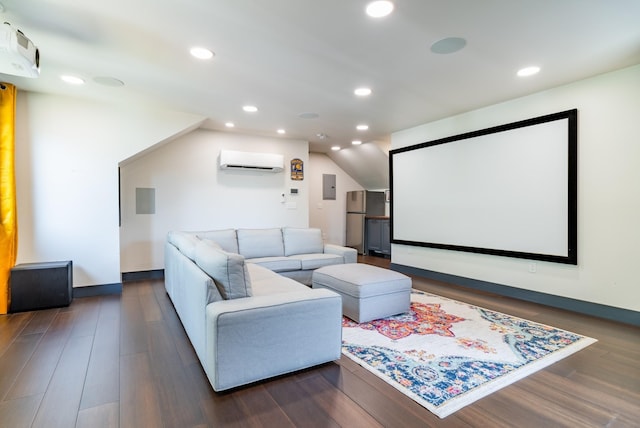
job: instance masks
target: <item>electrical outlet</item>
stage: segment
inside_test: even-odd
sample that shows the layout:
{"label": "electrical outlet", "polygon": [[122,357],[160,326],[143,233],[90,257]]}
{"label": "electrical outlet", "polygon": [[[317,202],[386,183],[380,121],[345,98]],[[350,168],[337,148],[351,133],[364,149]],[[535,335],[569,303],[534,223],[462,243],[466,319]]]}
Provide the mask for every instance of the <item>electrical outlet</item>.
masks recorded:
{"label": "electrical outlet", "polygon": [[528,267],[528,271],[531,273],[536,273],[537,271],[537,267],[536,263],[529,263]]}

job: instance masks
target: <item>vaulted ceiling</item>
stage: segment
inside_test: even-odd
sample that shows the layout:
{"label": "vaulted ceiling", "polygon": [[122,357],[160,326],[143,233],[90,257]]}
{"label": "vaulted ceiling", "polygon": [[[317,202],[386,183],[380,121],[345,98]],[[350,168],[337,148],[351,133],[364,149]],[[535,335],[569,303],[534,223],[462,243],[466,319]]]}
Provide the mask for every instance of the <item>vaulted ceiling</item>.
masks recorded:
{"label": "vaulted ceiling", "polygon": [[[0,74],[0,80],[12,82],[22,89],[142,106],[163,106],[208,117],[205,126],[212,129],[308,140],[312,151],[327,152],[331,146],[350,147],[353,140],[381,144],[392,132],[617,69],[640,63],[640,1],[636,0],[395,0],[395,10],[386,18],[371,18],[364,13],[369,0],[108,0],[0,0],[0,17],[25,33],[41,50],[41,76],[35,79]],[[196,60],[188,51],[197,45],[215,52],[211,60]],[[540,67],[540,73],[526,78],[515,75],[520,68],[533,65]],[[78,86],[62,83],[61,74],[81,77],[86,84]],[[358,87],[369,87],[373,92],[364,98],[353,94]],[[255,105],[259,111],[246,114],[242,106]],[[368,124],[368,130],[356,130],[358,124]],[[234,122],[235,128],[226,128],[226,122]]]}

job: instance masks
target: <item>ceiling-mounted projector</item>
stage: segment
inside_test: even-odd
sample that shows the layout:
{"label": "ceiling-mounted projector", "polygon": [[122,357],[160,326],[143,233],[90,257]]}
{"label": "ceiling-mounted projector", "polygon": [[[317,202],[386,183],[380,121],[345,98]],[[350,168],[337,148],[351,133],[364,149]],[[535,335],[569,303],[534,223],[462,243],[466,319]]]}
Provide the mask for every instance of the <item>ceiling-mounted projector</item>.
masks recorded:
{"label": "ceiling-mounted projector", "polygon": [[0,73],[33,78],[38,77],[40,72],[39,63],[40,59],[39,50],[21,31],[12,27],[9,23],[6,22],[0,26]]}

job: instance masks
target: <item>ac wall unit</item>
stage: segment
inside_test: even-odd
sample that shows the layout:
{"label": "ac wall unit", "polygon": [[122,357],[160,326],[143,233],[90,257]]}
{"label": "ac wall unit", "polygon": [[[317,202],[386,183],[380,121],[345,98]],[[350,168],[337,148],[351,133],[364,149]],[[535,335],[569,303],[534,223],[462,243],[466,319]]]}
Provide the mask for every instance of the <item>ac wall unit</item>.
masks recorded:
{"label": "ac wall unit", "polygon": [[20,30],[13,28],[10,24],[6,22],[0,26],[0,73],[33,78],[38,77],[40,72],[39,64],[40,60],[39,50]]}
{"label": "ac wall unit", "polygon": [[224,170],[244,170],[248,171],[279,172],[283,171],[284,167],[284,161],[283,156],[279,154],[245,152],[226,150],[221,150],[220,155],[220,168]]}

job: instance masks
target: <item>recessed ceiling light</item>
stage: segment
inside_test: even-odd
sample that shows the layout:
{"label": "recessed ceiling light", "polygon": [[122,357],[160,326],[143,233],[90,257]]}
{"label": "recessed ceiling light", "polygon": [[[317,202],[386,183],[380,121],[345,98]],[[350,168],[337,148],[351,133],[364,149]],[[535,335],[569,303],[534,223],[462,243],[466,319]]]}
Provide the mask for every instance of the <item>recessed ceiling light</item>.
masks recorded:
{"label": "recessed ceiling light", "polygon": [[354,90],[354,94],[358,96],[367,96],[371,94],[372,92],[373,91],[369,88],[365,87],[361,87]]}
{"label": "recessed ceiling light", "polygon": [[225,125],[226,127],[231,128],[235,127],[235,124],[232,122],[226,122]]}
{"label": "recessed ceiling light", "polygon": [[286,133],[285,129],[278,129],[277,132],[279,134],[284,134]]}
{"label": "recessed ceiling light", "polygon": [[253,113],[258,111],[258,109],[256,106],[250,105],[246,105],[241,108],[246,112]]}
{"label": "recessed ceiling light", "polygon": [[340,150],[340,146],[333,146],[332,145],[331,150],[336,151]]}
{"label": "recessed ceiling light", "polygon": [[64,75],[60,76],[61,80],[69,84],[76,85],[80,85],[85,83],[85,80],[79,77],[71,75]]}
{"label": "recessed ceiling light", "polygon": [[540,67],[536,66],[531,66],[520,69],[516,74],[520,77],[525,77],[537,74],[540,70]]}
{"label": "recessed ceiling light", "polygon": [[394,8],[394,4],[390,1],[384,0],[374,1],[368,4],[366,8],[366,12],[370,17],[379,18],[384,17],[388,15],[392,12]]}
{"label": "recessed ceiling light", "polygon": [[466,41],[464,38],[456,37],[449,37],[437,41],[432,44],[430,48],[431,52],[438,54],[450,54],[456,52],[460,50],[466,46]]}
{"label": "recessed ceiling light", "polygon": [[362,143],[362,141],[358,140],[353,140],[352,143],[352,145],[361,145]]}
{"label": "recessed ceiling light", "polygon": [[369,126],[365,124],[359,124],[361,125],[357,125],[356,129],[362,131],[364,131],[369,129]]}
{"label": "recessed ceiling light", "polygon": [[210,50],[206,48],[200,47],[194,47],[190,49],[190,54],[196,58],[205,60],[210,59],[214,56],[214,53]]}

